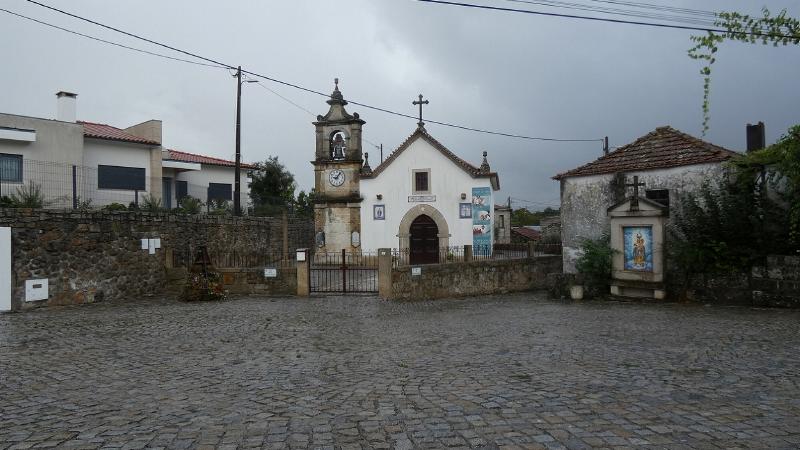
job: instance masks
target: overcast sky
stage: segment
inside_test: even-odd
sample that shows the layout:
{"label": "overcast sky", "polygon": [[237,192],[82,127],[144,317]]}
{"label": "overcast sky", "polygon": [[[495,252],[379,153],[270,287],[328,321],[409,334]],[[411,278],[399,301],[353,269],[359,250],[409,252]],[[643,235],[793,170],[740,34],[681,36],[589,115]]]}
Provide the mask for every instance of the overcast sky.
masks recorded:
{"label": "overcast sky", "polygon": [[[431,102],[424,112],[430,119],[473,127],[534,136],[562,138],[610,138],[611,146],[622,146],[664,124],[701,136],[702,65],[686,57],[691,32],[460,8],[405,0],[179,1],[135,0],[42,0],[53,6],[230,64],[327,93],[337,76],[345,98],[415,115],[411,102],[422,92]],[[0,48],[0,112],[50,118],[55,116],[55,91],[64,90],[78,93],[78,119],[125,127],[150,119],[163,120],[164,147],[233,159],[236,83],[226,70],[195,66],[136,53],[58,31],[0,12],[0,28],[4,44]],[[776,47],[725,42],[722,46],[713,72],[711,127],[706,140],[738,151],[745,147],[745,124],[764,120],[770,144],[800,119],[800,46]],[[497,201],[508,196],[535,202],[526,206],[558,205],[559,185],[549,177],[592,160],[602,153],[601,143],[551,143],[490,136],[428,124],[428,131],[462,158],[479,165],[482,150],[488,151],[490,164],[500,175],[502,188]],[[277,154],[307,191],[313,186],[314,116],[328,111],[323,97],[264,81],[243,86],[243,159],[252,162]],[[384,146],[385,156],[415,130],[416,121],[350,105],[365,120],[364,139]],[[158,52],[167,51],[18,0],[0,0],[0,7],[95,36]],[[758,13],[763,3],[744,0],[707,0],[703,2],[649,0],[667,5]],[[771,9],[787,8],[792,16],[800,15],[796,1],[766,1]],[[516,7],[526,6],[501,0],[482,0],[483,4]],[[380,152],[365,142],[373,168]],[[294,106],[264,88],[270,88],[303,108]]]}

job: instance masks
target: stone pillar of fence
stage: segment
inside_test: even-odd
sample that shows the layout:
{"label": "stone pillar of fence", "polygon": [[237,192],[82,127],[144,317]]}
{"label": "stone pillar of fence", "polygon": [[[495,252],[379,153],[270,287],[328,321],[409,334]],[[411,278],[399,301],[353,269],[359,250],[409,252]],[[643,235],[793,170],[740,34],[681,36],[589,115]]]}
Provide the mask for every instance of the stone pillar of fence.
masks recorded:
{"label": "stone pillar of fence", "polygon": [[390,299],[392,292],[392,254],[391,249],[385,248],[378,249],[378,291],[380,299]]}
{"label": "stone pillar of fence", "polygon": [[288,260],[289,256],[289,236],[288,217],[285,209],[282,213],[282,229],[283,243],[282,241],[283,247],[283,258]]}
{"label": "stone pillar of fence", "polygon": [[296,253],[297,265],[297,295],[300,297],[309,297],[310,293],[310,252],[306,249],[297,249]]}
{"label": "stone pillar of fence", "polygon": [[535,242],[533,241],[529,241],[528,244],[528,258],[533,258],[535,255]]}
{"label": "stone pillar of fence", "polygon": [[464,261],[467,262],[472,261],[473,257],[473,249],[472,245],[464,245],[463,249],[464,257]]}

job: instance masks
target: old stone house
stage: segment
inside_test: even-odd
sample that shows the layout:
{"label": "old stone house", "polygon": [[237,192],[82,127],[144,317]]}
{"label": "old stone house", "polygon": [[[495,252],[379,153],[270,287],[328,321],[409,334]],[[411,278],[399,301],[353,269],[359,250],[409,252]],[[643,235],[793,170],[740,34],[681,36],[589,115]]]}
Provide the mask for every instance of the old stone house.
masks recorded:
{"label": "old stone house", "polygon": [[560,183],[561,211],[561,236],[563,248],[563,265],[565,273],[576,273],[575,264],[582,241],[586,239],[597,239],[609,231],[608,208],[624,199],[629,194],[627,185],[635,175],[644,185],[639,191],[640,195],[668,207],[677,203],[681,194],[698,191],[705,181],[719,181],[725,172],[723,163],[738,153],[715,145],[679,131],[666,125],[593,161],[552,177]]}
{"label": "old stone house", "polygon": [[412,263],[437,262],[441,249],[453,246],[480,245],[491,250],[494,225],[493,194],[499,187],[499,175],[491,170],[484,151],[481,166],[476,166],[459,157],[428,133],[421,118],[415,131],[383,161],[372,169],[367,153],[362,153],[361,133],[364,122],[357,113],[349,114],[345,109],[347,103],[339,89],[337,84],[327,103],[331,106],[325,116],[318,116],[316,123],[315,186],[315,224],[318,252],[348,252],[373,251],[380,248],[393,248],[408,252]]}

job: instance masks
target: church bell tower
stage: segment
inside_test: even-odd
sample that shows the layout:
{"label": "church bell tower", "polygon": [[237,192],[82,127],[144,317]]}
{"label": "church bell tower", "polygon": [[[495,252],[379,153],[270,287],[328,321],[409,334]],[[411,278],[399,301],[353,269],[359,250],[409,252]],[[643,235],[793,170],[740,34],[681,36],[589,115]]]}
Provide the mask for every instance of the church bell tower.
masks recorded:
{"label": "church bell tower", "polygon": [[314,161],[315,181],[314,213],[315,227],[315,242],[317,252],[340,252],[344,249],[349,252],[360,251],[361,239],[360,212],[362,199],[360,193],[360,177],[363,164],[362,147],[362,127],[365,123],[357,113],[350,115],[345,109],[347,103],[338,87],[338,78],[334,89],[327,103],[331,106],[325,116],[318,116],[314,124],[316,131],[316,148]]}

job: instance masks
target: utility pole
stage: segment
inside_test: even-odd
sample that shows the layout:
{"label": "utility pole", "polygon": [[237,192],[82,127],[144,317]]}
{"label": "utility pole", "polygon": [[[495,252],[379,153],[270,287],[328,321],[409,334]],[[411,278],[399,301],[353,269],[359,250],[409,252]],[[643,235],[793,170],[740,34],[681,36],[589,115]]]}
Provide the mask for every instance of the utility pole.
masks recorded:
{"label": "utility pole", "polygon": [[236,122],[235,153],[235,171],[234,194],[234,216],[241,216],[241,195],[240,191],[241,151],[240,147],[241,141],[241,89],[242,85],[241,74],[241,66],[238,66],[236,75],[237,81],[237,101]]}
{"label": "utility pole", "polygon": [[604,147],[603,149],[604,155],[608,155],[609,151],[609,143],[608,138],[606,135],[604,138]]}

